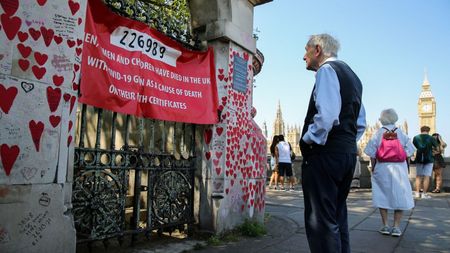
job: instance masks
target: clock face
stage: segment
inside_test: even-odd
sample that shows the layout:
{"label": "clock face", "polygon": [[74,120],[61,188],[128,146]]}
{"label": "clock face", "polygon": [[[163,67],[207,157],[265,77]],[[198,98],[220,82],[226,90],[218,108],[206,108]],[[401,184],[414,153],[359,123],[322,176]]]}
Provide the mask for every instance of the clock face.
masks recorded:
{"label": "clock face", "polygon": [[422,110],[425,112],[431,112],[431,108],[432,109],[430,104],[425,104],[422,106]]}

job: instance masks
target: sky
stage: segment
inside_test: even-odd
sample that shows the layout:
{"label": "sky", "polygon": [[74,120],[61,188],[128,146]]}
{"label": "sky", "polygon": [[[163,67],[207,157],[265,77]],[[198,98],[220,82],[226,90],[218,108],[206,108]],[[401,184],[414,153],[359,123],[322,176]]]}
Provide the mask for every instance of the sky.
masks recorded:
{"label": "sky", "polygon": [[[450,1],[446,0],[340,0],[318,0],[314,1],[296,0],[275,0],[266,4],[254,7],[254,30],[258,37],[257,48],[263,53],[265,60],[261,71],[255,78],[253,100],[253,105],[257,110],[256,121],[261,127],[265,121],[271,137],[278,102],[279,100],[285,124],[302,127],[314,81],[314,72],[307,71],[303,59],[305,45],[311,34],[328,33],[338,39],[341,45],[338,58],[348,63],[363,83],[363,103],[365,107],[367,124],[371,126],[377,123],[381,110],[394,107],[399,117],[398,125],[406,121],[409,127],[410,138],[420,133],[418,118],[418,101],[426,71],[436,103],[436,131],[441,134],[445,141],[450,144]],[[445,156],[450,156],[450,148],[446,148]]]}

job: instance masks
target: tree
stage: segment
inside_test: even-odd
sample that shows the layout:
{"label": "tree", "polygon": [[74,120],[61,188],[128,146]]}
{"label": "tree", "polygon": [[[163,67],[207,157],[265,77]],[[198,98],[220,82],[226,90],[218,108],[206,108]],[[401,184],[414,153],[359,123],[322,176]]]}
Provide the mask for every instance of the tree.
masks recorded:
{"label": "tree", "polygon": [[174,39],[190,47],[197,47],[198,40],[192,35],[190,10],[187,0],[104,0],[114,11],[122,15],[147,24]]}

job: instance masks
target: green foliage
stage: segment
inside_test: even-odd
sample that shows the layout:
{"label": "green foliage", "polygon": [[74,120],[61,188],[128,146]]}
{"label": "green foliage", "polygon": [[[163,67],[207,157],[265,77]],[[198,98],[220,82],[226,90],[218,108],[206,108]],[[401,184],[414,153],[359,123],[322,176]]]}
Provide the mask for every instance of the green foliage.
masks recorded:
{"label": "green foliage", "polygon": [[242,225],[238,227],[238,229],[242,235],[246,236],[255,237],[261,236],[266,234],[267,233],[266,229],[264,225],[258,222],[249,220],[245,220],[243,224]]}
{"label": "green foliage", "polygon": [[191,19],[189,6],[187,0],[104,0],[107,5],[111,6],[113,10],[124,16],[143,22],[173,38],[175,38],[186,43],[190,43],[191,35]]}
{"label": "green foliage", "polygon": [[231,232],[229,233],[227,233],[222,236],[222,240],[226,242],[236,242],[240,240],[238,239],[240,239],[238,234]]}
{"label": "green foliage", "polygon": [[[240,240],[242,236],[255,237],[263,236],[267,233],[266,229],[264,225],[256,221],[247,219],[239,226],[234,229],[220,235],[214,235],[210,236],[207,240],[207,245],[212,246],[219,246],[225,243],[230,242],[236,242]],[[270,216],[266,216],[267,220]]]}
{"label": "green foliage", "polygon": [[219,236],[214,235],[212,236],[207,240],[207,244],[211,246],[218,246],[222,244],[222,242]]}

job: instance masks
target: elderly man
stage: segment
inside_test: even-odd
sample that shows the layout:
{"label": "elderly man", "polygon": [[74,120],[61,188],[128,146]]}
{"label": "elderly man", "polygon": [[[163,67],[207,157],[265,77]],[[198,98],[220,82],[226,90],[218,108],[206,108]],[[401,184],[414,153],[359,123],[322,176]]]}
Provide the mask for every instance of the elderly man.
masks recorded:
{"label": "elderly man", "polygon": [[303,156],[302,177],[305,207],[305,224],[308,242],[311,252],[350,252],[346,199],[348,195],[356,162],[357,146],[356,142],[362,135],[365,129],[365,113],[362,103],[362,84],[358,77],[347,64],[342,61],[337,60],[338,41],[328,34],[311,35],[305,48],[306,52],[303,58],[307,69],[316,72],[316,81],[311,96],[300,142],[301,151]]}

